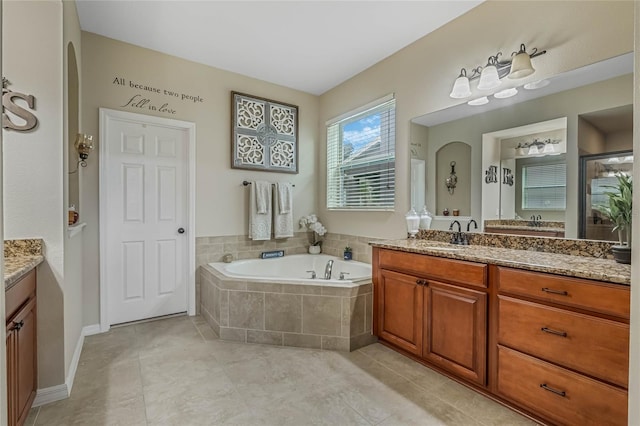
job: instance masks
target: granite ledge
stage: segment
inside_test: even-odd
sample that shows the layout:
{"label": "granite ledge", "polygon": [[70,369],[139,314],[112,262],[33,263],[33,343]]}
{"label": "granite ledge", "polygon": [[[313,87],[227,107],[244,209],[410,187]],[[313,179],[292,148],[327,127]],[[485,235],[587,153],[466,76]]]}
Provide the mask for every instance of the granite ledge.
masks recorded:
{"label": "granite ledge", "polygon": [[[430,255],[440,257],[509,267],[533,271],[594,280],[617,284],[630,285],[631,277],[631,269],[630,265],[619,264],[613,260],[553,253],[512,249],[478,245],[458,246],[436,241],[424,240],[392,240],[371,242],[370,246],[413,253]],[[438,250],[437,247],[460,248],[460,250],[452,251]]]}
{"label": "granite ledge", "polygon": [[14,285],[24,276],[41,263],[43,262],[44,258],[42,255],[26,255],[22,256],[8,257],[4,259],[4,271],[5,291],[9,290]]}

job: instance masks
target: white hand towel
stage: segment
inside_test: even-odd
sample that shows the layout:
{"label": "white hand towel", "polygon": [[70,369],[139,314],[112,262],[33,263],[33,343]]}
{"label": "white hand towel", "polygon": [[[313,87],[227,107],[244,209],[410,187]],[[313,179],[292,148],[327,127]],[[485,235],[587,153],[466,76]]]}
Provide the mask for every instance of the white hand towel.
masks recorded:
{"label": "white hand towel", "polygon": [[292,185],[289,183],[277,183],[274,198],[274,233],[276,239],[294,237],[293,216],[293,206]]}
{"label": "white hand towel", "polygon": [[263,181],[254,181],[251,185],[249,205],[249,238],[253,240],[271,240],[271,235],[272,211],[271,209],[272,201],[271,183]]}
{"label": "white hand towel", "polygon": [[291,213],[292,207],[292,185],[287,182],[282,183],[276,183],[279,210],[278,213],[281,214],[286,214]]}

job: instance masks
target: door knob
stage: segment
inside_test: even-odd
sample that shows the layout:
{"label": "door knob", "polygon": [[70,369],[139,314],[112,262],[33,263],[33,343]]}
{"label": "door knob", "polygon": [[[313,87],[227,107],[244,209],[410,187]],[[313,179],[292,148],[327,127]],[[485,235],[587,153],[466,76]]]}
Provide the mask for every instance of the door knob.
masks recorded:
{"label": "door knob", "polygon": [[178,229],[178,233],[180,234],[184,234],[185,233],[185,229],[181,227],[181,228]]}

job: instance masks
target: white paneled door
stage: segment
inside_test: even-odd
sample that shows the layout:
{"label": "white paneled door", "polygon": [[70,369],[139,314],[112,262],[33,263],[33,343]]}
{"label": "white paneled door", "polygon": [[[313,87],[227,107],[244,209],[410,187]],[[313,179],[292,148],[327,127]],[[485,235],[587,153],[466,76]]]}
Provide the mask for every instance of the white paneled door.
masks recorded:
{"label": "white paneled door", "polygon": [[107,288],[109,324],[116,324],[187,311],[188,279],[189,279],[187,226],[188,214],[188,159],[189,133],[187,129],[155,124],[143,121],[110,117],[104,124],[103,141],[102,178],[107,180],[101,186],[105,193],[101,195],[101,211],[104,215],[101,219],[102,238],[107,239],[102,246],[106,252],[102,259],[106,269],[102,275]]}

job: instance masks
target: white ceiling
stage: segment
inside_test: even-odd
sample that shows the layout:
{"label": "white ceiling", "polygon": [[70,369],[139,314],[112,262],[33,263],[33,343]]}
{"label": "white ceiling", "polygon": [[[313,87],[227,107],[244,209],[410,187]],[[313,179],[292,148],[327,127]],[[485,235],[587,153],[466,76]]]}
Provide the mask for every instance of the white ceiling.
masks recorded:
{"label": "white ceiling", "polygon": [[77,7],[82,30],[91,32],[193,61],[318,95],[334,87],[480,4],[484,0],[464,1],[457,0],[435,1],[240,1],[157,1],[77,0]]}

